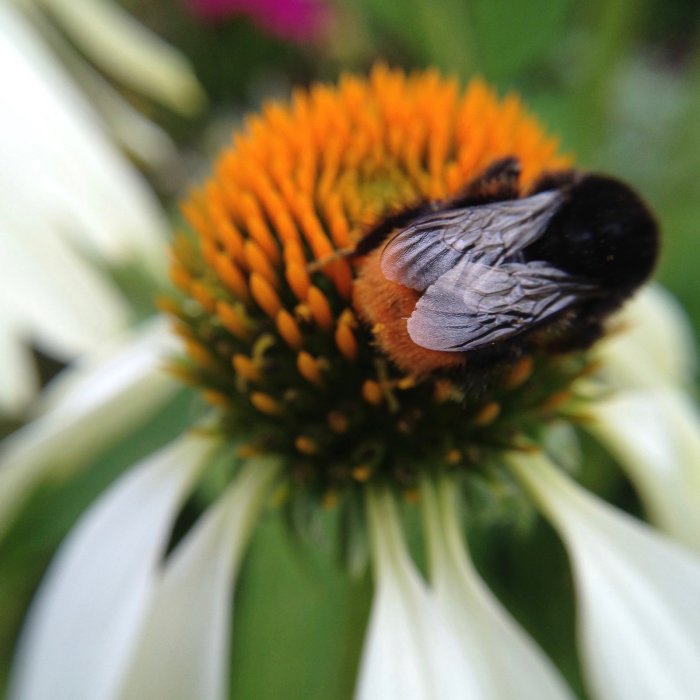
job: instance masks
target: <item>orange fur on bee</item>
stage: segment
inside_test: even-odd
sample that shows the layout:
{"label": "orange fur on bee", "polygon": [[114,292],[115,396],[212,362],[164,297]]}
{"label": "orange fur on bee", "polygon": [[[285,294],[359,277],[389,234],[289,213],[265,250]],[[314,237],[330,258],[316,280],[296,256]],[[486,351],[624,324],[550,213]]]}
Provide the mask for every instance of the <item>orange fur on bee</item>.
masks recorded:
{"label": "orange fur on bee", "polygon": [[380,262],[383,245],[370,252],[364,260],[354,284],[353,303],[358,315],[373,328],[375,339],[380,348],[403,372],[420,375],[464,364],[464,354],[429,350],[416,345],[410,338],[407,328],[407,322],[420,296],[416,291],[388,280],[381,271]]}

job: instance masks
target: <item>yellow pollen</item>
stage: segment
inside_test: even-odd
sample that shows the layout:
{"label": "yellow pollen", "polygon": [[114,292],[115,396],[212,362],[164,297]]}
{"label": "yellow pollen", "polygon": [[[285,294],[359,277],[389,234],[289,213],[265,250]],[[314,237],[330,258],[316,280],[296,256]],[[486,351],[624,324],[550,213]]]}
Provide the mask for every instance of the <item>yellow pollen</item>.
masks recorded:
{"label": "yellow pollen", "polygon": [[252,392],[250,395],[250,400],[254,407],[261,412],[273,416],[280,415],[283,411],[283,405],[275,399],[267,394],[260,392]]}
{"label": "yellow pollen", "polygon": [[214,360],[208,350],[198,342],[185,338],[185,344],[187,349],[187,353],[198,363],[202,366],[210,368],[215,366]]}
{"label": "yellow pollen", "polygon": [[181,291],[186,294],[190,293],[190,289],[192,284],[192,276],[182,267],[176,267],[171,267],[170,273],[170,277],[175,286]]}
{"label": "yellow pollen", "polygon": [[194,335],[191,328],[187,325],[178,319],[174,319],[174,321],[172,324],[172,329],[175,334],[186,342],[193,341],[198,342],[194,340]]}
{"label": "yellow pollen", "polygon": [[228,406],[229,402],[228,397],[224,394],[220,392],[213,390],[205,390],[203,393],[205,400],[215,406],[224,407]]}
{"label": "yellow pollen", "polygon": [[303,341],[301,332],[297,323],[293,316],[286,309],[282,309],[277,313],[276,323],[277,329],[280,334],[287,345],[294,350],[299,350],[302,346]]}
{"label": "yellow pollen", "polygon": [[199,380],[197,376],[192,374],[191,369],[172,363],[166,363],[167,371],[180,381],[188,385],[198,386]]}
{"label": "yellow pollen", "polygon": [[195,203],[196,194],[193,192],[189,195],[193,198],[189,201],[184,201],[181,205],[181,211],[189,226],[201,235],[208,235],[209,228],[205,217],[203,213]]}
{"label": "yellow pollen", "polygon": [[433,397],[434,401],[439,404],[443,403],[451,397],[454,389],[452,382],[448,380],[440,380],[436,382]]}
{"label": "yellow pollen", "polygon": [[450,449],[445,456],[445,462],[449,465],[453,465],[458,464],[461,460],[461,454],[459,450],[455,449]]}
{"label": "yellow pollen", "polygon": [[251,236],[258,244],[267,256],[273,263],[277,263],[280,258],[279,250],[271,233],[261,217],[256,217],[248,222],[249,231]]}
{"label": "yellow pollen", "polygon": [[234,335],[241,340],[248,340],[250,337],[250,329],[245,317],[244,313],[235,306],[219,301],[216,307],[216,313],[223,326]]}
{"label": "yellow pollen", "polygon": [[277,343],[275,336],[271,333],[265,333],[261,335],[254,341],[251,356],[256,363],[262,362],[267,351]]}
{"label": "yellow pollen", "polygon": [[216,257],[214,265],[218,276],[229,291],[238,298],[244,301],[248,300],[248,289],[245,277],[238,267],[232,262],[228,256],[223,253],[219,253]]}
{"label": "yellow pollen", "polygon": [[339,193],[333,192],[329,187],[326,200],[326,216],[328,220],[332,238],[337,248],[341,249],[349,246],[351,242],[350,233],[350,227],[346,216],[343,210],[342,204]]}
{"label": "yellow pollen", "polygon": [[564,390],[551,395],[544,401],[540,407],[544,411],[552,411],[559,408],[571,399],[572,393],[568,390]]}
{"label": "yellow pollen", "polygon": [[242,377],[246,380],[253,383],[259,383],[262,379],[260,369],[255,362],[245,355],[241,354],[236,354],[233,356],[232,363],[236,374]]}
{"label": "yellow pollen", "polygon": [[349,324],[340,322],[337,327],[335,334],[335,341],[337,346],[341,353],[348,361],[352,362],[356,361],[358,349],[357,346],[357,341]]}
{"label": "yellow pollen", "polygon": [[240,232],[230,220],[221,218],[215,222],[218,233],[218,237],[227,253],[231,256],[232,260],[245,265],[244,246],[244,238]]}
{"label": "yellow pollen", "polygon": [[298,436],[295,441],[295,446],[298,451],[303,454],[308,455],[313,455],[317,453],[319,448],[317,442],[307,436]]}
{"label": "yellow pollen", "polygon": [[416,385],[416,376],[411,375],[401,378],[397,383],[397,387],[401,390],[408,390],[414,388]]}
{"label": "yellow pollen", "polygon": [[308,304],[302,303],[295,306],[294,311],[295,317],[300,321],[306,324],[311,324],[314,319],[310,308]]}
{"label": "yellow pollen", "polygon": [[301,375],[308,381],[318,386],[322,385],[322,375],[319,361],[307,352],[303,351],[297,355],[297,368]]}
{"label": "yellow pollen", "polygon": [[193,296],[207,313],[211,314],[215,313],[216,307],[216,299],[202,283],[195,281],[191,285],[190,292]]}
{"label": "yellow pollen", "polygon": [[237,446],[236,453],[240,458],[244,459],[251,458],[257,456],[261,453],[260,449],[256,446],[251,444],[246,444]]}
{"label": "yellow pollen", "polygon": [[156,306],[158,310],[173,317],[177,317],[181,311],[178,304],[174,299],[165,296],[159,295],[156,299]]}
{"label": "yellow pollen", "polygon": [[486,404],[476,415],[473,419],[473,424],[480,427],[488,426],[494,422],[500,414],[501,410],[500,404],[494,401]]}
{"label": "yellow pollen", "polygon": [[291,263],[294,262],[305,268],[307,267],[307,259],[303,248],[300,242],[295,240],[285,242],[284,251],[284,259],[287,266]]}
{"label": "yellow pollen", "polygon": [[526,356],[519,359],[513,367],[504,382],[504,386],[507,390],[511,390],[520,386],[528,380],[534,369],[534,359],[530,356]]}
{"label": "yellow pollen", "polygon": [[340,295],[346,300],[351,299],[353,279],[352,271],[348,263],[344,259],[340,258],[333,261],[329,267],[328,273],[333,281],[336,288]]}
{"label": "yellow pollen", "polygon": [[321,290],[314,286],[309,289],[307,301],[313,317],[317,324],[324,330],[331,330],[334,320],[330,306],[326,297]]}
{"label": "yellow pollen", "polygon": [[363,383],[362,390],[362,396],[367,402],[373,405],[380,405],[383,399],[383,393],[379,384],[373,380],[367,380]]}
{"label": "yellow pollen", "polygon": [[355,480],[359,482],[366,482],[371,476],[373,471],[370,466],[364,465],[359,465],[352,469],[352,475]]}
{"label": "yellow pollen", "polygon": [[176,259],[182,266],[186,268],[190,265],[192,261],[196,259],[197,255],[196,249],[192,241],[187,235],[182,232],[179,232],[175,234],[171,250]]}
{"label": "yellow pollen", "polygon": [[346,417],[341,411],[331,411],[327,417],[327,422],[330,428],[334,433],[341,434],[347,432],[349,425],[348,419]]}
{"label": "yellow pollen", "polygon": [[352,310],[346,307],[340,314],[338,318],[338,324],[345,324],[354,329],[357,325],[357,320]]}
{"label": "yellow pollen", "polygon": [[306,299],[311,285],[305,266],[297,261],[293,260],[287,264],[286,279],[296,298],[302,301]]}
{"label": "yellow pollen", "polygon": [[266,314],[274,319],[282,305],[280,300],[274,289],[266,279],[258,273],[254,272],[250,278],[250,285],[251,293],[255,301]]}
{"label": "yellow pollen", "polygon": [[248,266],[251,271],[259,274],[267,280],[272,286],[277,286],[278,283],[277,276],[268,258],[265,254],[260,246],[253,240],[247,240],[244,245],[244,253]]}
{"label": "yellow pollen", "polygon": [[216,267],[216,260],[219,254],[219,250],[216,244],[212,239],[206,238],[201,238],[201,244],[202,256],[205,262],[211,267]]}

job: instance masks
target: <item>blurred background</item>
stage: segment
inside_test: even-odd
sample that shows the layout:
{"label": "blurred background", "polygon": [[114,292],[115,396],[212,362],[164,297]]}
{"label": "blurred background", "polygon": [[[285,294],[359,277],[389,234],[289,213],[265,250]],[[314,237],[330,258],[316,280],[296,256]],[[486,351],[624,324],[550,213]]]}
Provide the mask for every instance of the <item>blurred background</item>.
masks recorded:
{"label": "blurred background", "polygon": [[[175,143],[175,153],[160,165],[135,160],[174,219],[178,219],[177,203],[189,185],[205,177],[211,160],[246,115],[268,98],[287,98],[293,87],[319,80],[332,82],[344,71],[365,72],[378,60],[407,69],[436,66],[466,83],[473,75],[483,76],[503,93],[516,90],[550,131],[560,136],[563,150],[575,155],[579,168],[609,172],[636,186],[657,213],[663,232],[663,251],[657,278],[683,301],[697,335],[700,330],[698,230],[700,221],[700,4],[694,0],[351,0],[122,0],[121,5],[134,17],[187,56],[208,98],[184,114],[165,109],[123,86],[113,85],[130,104],[159,125]],[[280,518],[271,514],[257,532],[237,593],[232,686],[237,699],[345,698],[351,692],[371,591],[367,577],[350,582],[335,562],[331,536],[321,534],[325,549],[291,541]],[[86,470],[75,483],[41,490],[0,547],[3,574],[0,578],[0,679],[6,678],[10,652],[23,612],[53,549],[87,503],[124,468],[188,424],[196,399],[185,391],[175,405],[126,443],[100,457],[100,469]],[[472,524],[472,546],[482,571],[508,606],[558,663],[583,697],[574,651],[571,585],[564,555],[550,530],[538,522],[522,534],[513,516],[500,526]],[[606,475],[606,458],[600,455],[598,473],[582,476],[633,511],[637,506],[626,483]],[[59,367],[48,358],[41,358],[46,379]],[[53,2],[38,8],[50,22]],[[320,530],[335,528],[331,515]]]}

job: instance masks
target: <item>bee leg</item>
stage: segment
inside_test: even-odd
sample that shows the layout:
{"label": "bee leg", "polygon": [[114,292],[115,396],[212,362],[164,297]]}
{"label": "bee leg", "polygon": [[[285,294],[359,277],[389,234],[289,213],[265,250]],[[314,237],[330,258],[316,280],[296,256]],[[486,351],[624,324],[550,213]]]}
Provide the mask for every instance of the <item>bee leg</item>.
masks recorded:
{"label": "bee leg", "polygon": [[320,259],[315,260],[306,265],[306,272],[311,273],[316,272],[337,261],[352,256],[356,250],[354,246],[350,246],[338,249]]}

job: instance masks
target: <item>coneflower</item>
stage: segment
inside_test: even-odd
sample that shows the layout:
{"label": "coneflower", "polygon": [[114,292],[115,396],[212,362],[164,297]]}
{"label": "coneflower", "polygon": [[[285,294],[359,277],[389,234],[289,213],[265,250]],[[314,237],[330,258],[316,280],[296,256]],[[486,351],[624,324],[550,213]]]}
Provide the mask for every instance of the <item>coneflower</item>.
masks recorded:
{"label": "coneflower", "polygon": [[[604,343],[600,349],[553,353],[537,345],[490,368],[484,382],[464,381],[470,358],[446,371],[400,366],[391,355],[391,330],[367,311],[368,292],[357,293],[367,258],[352,252],[383,220],[423,202],[449,201],[500,160],[518,161],[520,197],[529,192],[544,175],[572,165],[513,95],[501,100],[480,80],[465,89],[431,71],[407,75],[379,66],[365,79],[347,76],[336,87],[321,85],[295,93],[290,104],[269,103],[221,155],[207,181],[182,204],[187,224],[173,239],[171,277],[178,291],[159,300],[186,352],[167,351],[171,375],[199,388],[212,409],[192,431],[133,467],[85,514],[55,559],[33,605],[21,640],[11,690],[12,698],[222,698],[227,696],[229,625],[236,574],[254,524],[264,507],[286,508],[299,526],[320,509],[337,509],[354,565],[368,546],[376,590],[357,686],[357,698],[567,698],[573,695],[553,664],[518,625],[481,579],[466,548],[462,519],[463,495],[475,481],[495,503],[505,483],[518,503],[534,505],[558,532],[570,556],[576,588],[580,658],[588,690],[596,699],[693,698],[700,683],[700,563],[689,549],[589,493],[556,462],[549,438],[564,426],[581,426],[598,436],[629,467],[629,475],[659,526],[689,543],[681,524],[670,527],[669,503],[654,487],[673,495],[684,471],[670,468],[662,478],[652,473],[668,455],[662,426],[650,426],[646,437],[660,449],[658,458],[635,453],[634,431],[654,420],[624,425],[615,404],[641,391],[649,411],[669,422],[669,443],[685,449],[690,470],[697,462],[698,425],[678,386],[683,353],[674,321],[644,312],[631,330],[617,320],[615,333],[666,333],[671,371],[657,371],[652,389],[637,376],[656,363],[654,346],[633,348],[627,374],[619,369],[619,351]],[[110,437],[107,405],[122,426],[130,409],[138,411],[140,381],[153,381],[153,360],[168,334],[152,329],[139,352],[124,347],[109,358],[113,368],[133,366],[135,358],[150,357],[142,369],[100,386],[100,364],[58,392],[39,420],[8,446],[6,472],[17,476],[67,449],[83,425],[100,438]],[[175,519],[188,495],[207,484],[213,459],[224,459],[230,483],[205,507],[196,525],[166,553]],[[419,572],[404,539],[400,502],[419,502],[428,552],[428,578]]]}

